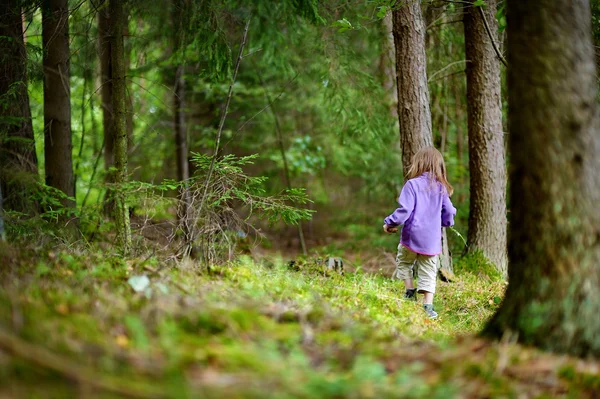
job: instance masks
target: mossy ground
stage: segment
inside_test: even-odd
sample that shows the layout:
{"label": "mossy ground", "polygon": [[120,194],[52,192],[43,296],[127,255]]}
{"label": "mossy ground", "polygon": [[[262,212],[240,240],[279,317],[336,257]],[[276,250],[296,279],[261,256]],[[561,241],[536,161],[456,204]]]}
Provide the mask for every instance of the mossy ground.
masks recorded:
{"label": "mossy ground", "polygon": [[[292,271],[281,257],[254,259],[245,256],[233,263],[205,269],[192,262],[170,263],[147,257],[126,261],[104,255],[101,251],[66,250],[32,254],[11,251],[3,260],[0,294],[0,396],[36,398],[65,397],[184,397],[313,398],[405,397],[412,398],[489,397],[595,397],[600,387],[597,364],[548,355],[513,344],[510,336],[503,343],[491,343],[474,337],[498,306],[506,282],[478,271],[476,257],[466,257],[456,265],[457,277],[453,283],[439,282],[435,303],[440,318],[428,320],[417,303],[400,300],[404,288],[384,273],[366,273],[359,263],[342,276],[313,267]],[[137,293],[128,282],[130,276],[145,275],[151,280],[148,288]]]}

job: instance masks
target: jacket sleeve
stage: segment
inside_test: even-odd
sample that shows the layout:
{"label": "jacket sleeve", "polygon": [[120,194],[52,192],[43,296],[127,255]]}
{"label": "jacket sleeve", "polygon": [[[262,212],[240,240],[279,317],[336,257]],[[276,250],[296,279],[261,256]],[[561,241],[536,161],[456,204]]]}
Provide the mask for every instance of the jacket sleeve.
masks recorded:
{"label": "jacket sleeve", "polygon": [[450,227],[454,225],[454,217],[457,211],[453,205],[448,195],[444,195],[442,206],[442,227]]}
{"label": "jacket sleeve", "polygon": [[384,219],[384,223],[389,226],[394,227],[398,226],[403,225],[412,213],[414,208],[415,202],[415,193],[413,188],[411,184],[407,183],[403,188],[401,192],[400,196],[398,200],[399,206],[393,213]]}

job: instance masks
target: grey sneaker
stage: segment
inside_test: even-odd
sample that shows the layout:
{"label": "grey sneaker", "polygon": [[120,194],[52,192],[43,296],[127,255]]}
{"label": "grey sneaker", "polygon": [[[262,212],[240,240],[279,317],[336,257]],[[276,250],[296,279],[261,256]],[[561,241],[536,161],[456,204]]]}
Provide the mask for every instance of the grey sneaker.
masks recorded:
{"label": "grey sneaker", "polygon": [[434,311],[433,306],[432,304],[424,304],[423,307],[424,311],[426,312],[430,319],[434,319],[438,317],[438,316],[437,312]]}
{"label": "grey sneaker", "polygon": [[404,295],[404,299],[416,301],[416,288],[412,289],[407,289]]}

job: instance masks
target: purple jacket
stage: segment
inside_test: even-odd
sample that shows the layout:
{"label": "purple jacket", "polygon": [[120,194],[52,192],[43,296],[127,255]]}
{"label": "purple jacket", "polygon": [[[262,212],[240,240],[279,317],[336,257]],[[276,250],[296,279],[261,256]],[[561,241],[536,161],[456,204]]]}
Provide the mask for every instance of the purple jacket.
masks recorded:
{"label": "purple jacket", "polygon": [[456,210],[441,183],[436,181],[432,184],[427,172],[420,176],[409,180],[402,189],[398,202],[400,206],[391,215],[384,219],[385,224],[392,227],[403,225],[400,243],[412,251],[421,254],[431,256],[441,253],[441,227],[449,227],[454,225],[454,217]]}

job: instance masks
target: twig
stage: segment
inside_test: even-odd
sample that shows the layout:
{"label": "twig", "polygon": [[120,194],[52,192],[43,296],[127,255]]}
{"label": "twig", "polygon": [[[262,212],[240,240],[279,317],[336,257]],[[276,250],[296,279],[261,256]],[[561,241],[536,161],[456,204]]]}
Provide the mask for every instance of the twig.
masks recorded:
{"label": "twig", "polygon": [[493,47],[498,57],[505,67],[508,67],[507,63],[505,59],[499,50],[494,39],[486,18],[486,17],[482,9],[482,7],[478,7],[479,12],[483,20],[485,28],[491,41]]}
{"label": "twig", "polygon": [[100,375],[85,367],[79,364],[74,364],[62,357],[51,352],[45,348],[31,344],[3,329],[0,329],[0,347],[13,355],[21,358],[40,367],[52,370],[68,378],[104,391],[112,392],[124,396],[134,398],[162,398],[166,396],[164,392],[160,392],[158,388],[154,386],[150,387],[134,387],[131,381],[121,381],[115,378]]}
{"label": "twig", "polygon": [[248,53],[242,57],[242,59],[250,56],[258,52],[262,51],[262,48],[258,48],[260,49],[257,49],[249,53]]}
{"label": "twig", "polygon": [[299,74],[299,72],[297,72],[295,76],[286,84],[278,95],[272,101],[247,120],[233,133],[233,137],[234,136],[239,132],[251,121],[268,108],[272,106],[272,104],[280,98],[285,92],[285,91],[290,84],[293,83]]}
{"label": "twig", "polygon": [[428,83],[432,83],[438,81],[438,80],[442,80],[455,75],[466,72],[467,71],[463,69],[455,72],[449,73],[451,74],[444,75],[438,78],[432,80],[428,80]]}
{"label": "twig", "polygon": [[428,82],[431,82],[434,77],[440,73],[446,70],[452,66],[455,65],[462,63],[468,63],[472,61],[468,60],[459,60],[461,61],[456,61],[449,64],[439,70],[434,73],[429,77]]}
{"label": "twig", "polygon": [[[233,87],[236,80],[237,75],[243,54],[243,50],[246,43],[249,28],[252,16],[250,16],[247,21],[245,27],[233,75],[232,80],[230,84],[226,101],[221,117],[218,129],[217,134],[214,152],[212,157],[207,176],[203,195],[199,206],[198,213],[201,212],[207,195],[216,159],[218,154],[222,132],[224,125],[233,91]],[[186,242],[187,246],[190,246],[191,242]],[[193,241],[191,239],[187,241]]]}
{"label": "twig", "polygon": [[427,28],[426,26],[426,30],[429,30],[435,27],[445,25],[445,24],[460,23],[464,20],[460,19],[456,19],[458,20],[442,21],[444,22],[434,23],[430,24]]}

